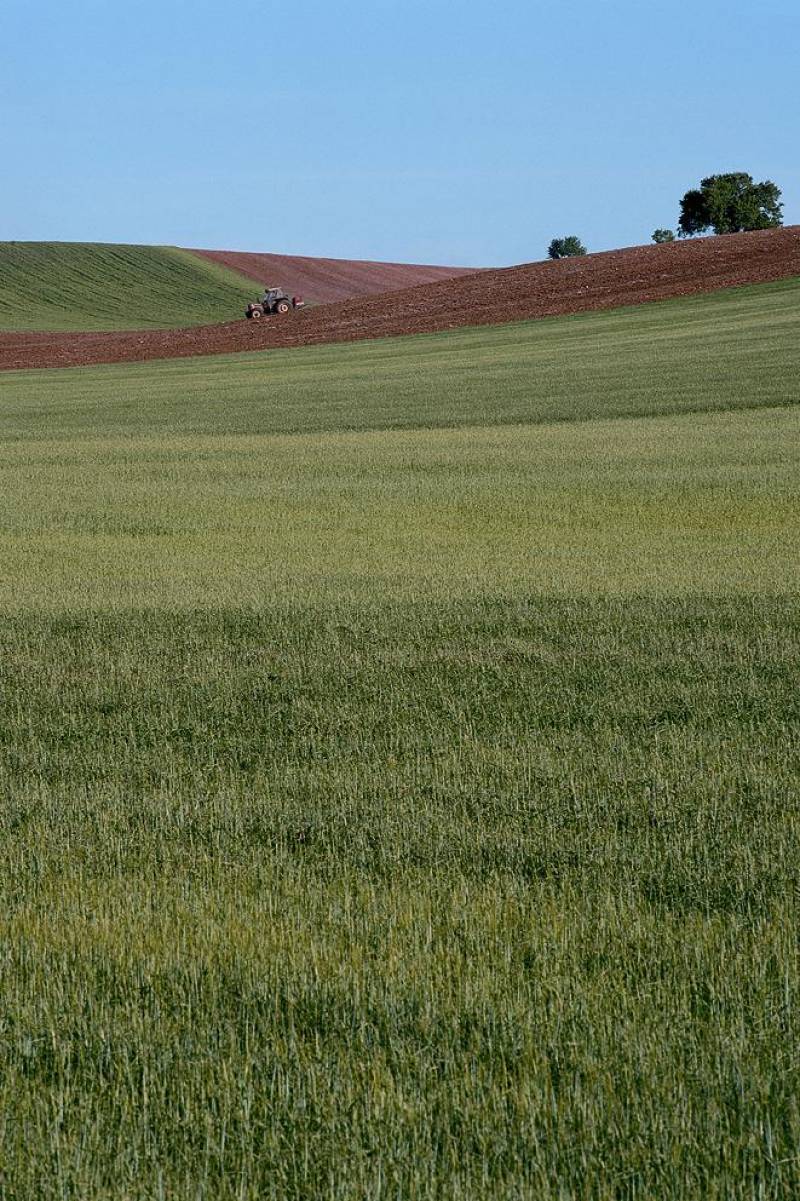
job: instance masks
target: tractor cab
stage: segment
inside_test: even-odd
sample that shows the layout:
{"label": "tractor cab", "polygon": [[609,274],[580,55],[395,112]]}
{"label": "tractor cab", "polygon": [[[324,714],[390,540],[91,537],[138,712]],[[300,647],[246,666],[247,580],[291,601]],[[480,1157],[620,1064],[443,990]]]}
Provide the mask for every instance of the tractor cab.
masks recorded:
{"label": "tractor cab", "polygon": [[269,288],[265,287],[264,295],[262,299],[262,303],[270,308],[280,299],[288,299],[286,292],[280,288]]}

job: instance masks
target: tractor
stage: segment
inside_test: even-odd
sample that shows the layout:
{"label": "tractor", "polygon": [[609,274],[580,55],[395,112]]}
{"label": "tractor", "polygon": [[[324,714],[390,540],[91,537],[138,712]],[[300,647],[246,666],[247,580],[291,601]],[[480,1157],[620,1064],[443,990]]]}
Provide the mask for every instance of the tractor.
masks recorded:
{"label": "tractor", "polygon": [[291,297],[281,288],[265,288],[264,296],[260,301],[249,304],[245,314],[248,319],[260,319],[266,315],[278,314],[283,315],[295,309],[304,307],[305,302],[298,296]]}

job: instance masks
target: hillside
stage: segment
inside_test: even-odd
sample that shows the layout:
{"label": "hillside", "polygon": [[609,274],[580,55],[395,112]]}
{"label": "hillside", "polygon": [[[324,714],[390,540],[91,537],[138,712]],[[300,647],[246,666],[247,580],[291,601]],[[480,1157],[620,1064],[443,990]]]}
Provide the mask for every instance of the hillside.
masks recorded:
{"label": "hillside", "polygon": [[230,320],[239,315],[254,291],[250,283],[229,269],[175,248],[109,244],[0,242],[0,330],[69,331],[176,327]]}
{"label": "hillside", "polygon": [[176,431],[191,438],[227,433],[248,437],[445,427],[518,426],[626,417],[662,416],[779,405],[791,401],[800,335],[800,278],[652,304],[550,320],[450,330],[421,338],[412,337],[223,356],[112,364],[65,372],[53,370],[9,372],[2,378],[3,404],[0,419],[7,439],[68,439],[91,426],[97,435],[126,442],[144,430],[158,442]]}
{"label": "hillside", "polygon": [[194,254],[248,277],[262,285],[280,286],[313,302],[332,302],[353,297],[385,293],[472,273],[474,269],[423,265],[374,262],[284,255],[202,250],[192,250]]}
{"label": "hillside", "polygon": [[265,282],[275,283],[314,302],[405,288],[459,274],[458,269],[344,261],[218,251],[195,251],[170,247],[81,243],[0,242],[0,331],[74,332],[189,327],[239,319],[246,303],[256,297]]}
{"label": "hillside", "polygon": [[0,369],[68,366],[94,363],[173,358],[377,338],[507,322],[631,305],[800,276],[800,227],[795,227],[608,252],[578,258],[481,272],[384,295],[351,300],[346,304],[330,304],[257,323],[241,320],[194,329],[125,333],[96,333],[74,336],[22,333],[0,335]]}

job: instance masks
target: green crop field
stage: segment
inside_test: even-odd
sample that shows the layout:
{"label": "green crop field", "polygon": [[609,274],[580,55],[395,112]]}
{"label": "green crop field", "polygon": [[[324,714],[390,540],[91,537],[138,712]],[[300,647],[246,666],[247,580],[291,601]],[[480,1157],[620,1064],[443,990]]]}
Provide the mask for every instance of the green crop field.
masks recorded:
{"label": "green crop field", "polygon": [[175,327],[233,320],[241,316],[246,303],[256,297],[257,286],[237,274],[189,252],[177,248],[103,244],[0,242],[0,330],[73,331]]}
{"label": "green crop field", "polygon": [[800,280],[628,311],[369,344],[262,355],[0,376],[0,1195],[11,1198],[363,1201],[785,1199],[800,1194],[800,687],[800,410],[798,392]]}

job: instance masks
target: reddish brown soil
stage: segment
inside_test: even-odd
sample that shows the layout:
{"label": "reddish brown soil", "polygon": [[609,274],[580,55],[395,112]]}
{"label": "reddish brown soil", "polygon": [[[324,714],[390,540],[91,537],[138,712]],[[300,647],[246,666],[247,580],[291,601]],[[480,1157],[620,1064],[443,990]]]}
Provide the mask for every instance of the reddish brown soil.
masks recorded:
{"label": "reddish brown soil", "polygon": [[381,294],[471,273],[475,269],[318,258],[282,255],[221,251],[193,250],[194,254],[207,258],[254,280],[262,286],[279,286],[312,302],[323,303],[359,296]]}
{"label": "reddish brown soil", "polygon": [[245,321],[187,329],[93,333],[0,333],[0,368],[53,367],[215,354],[378,338],[610,308],[800,275],[800,225],[789,228],[608,252],[585,257],[486,271],[391,293],[320,306],[256,322]]}

